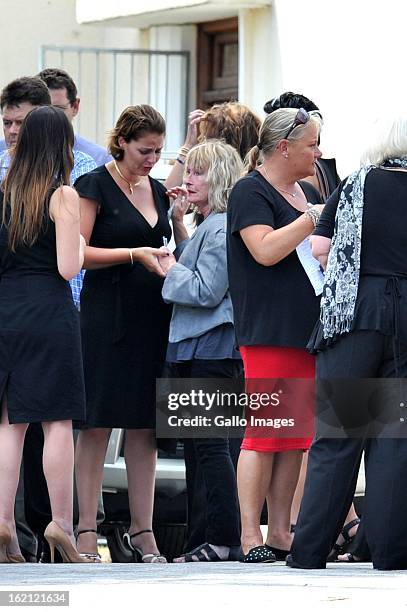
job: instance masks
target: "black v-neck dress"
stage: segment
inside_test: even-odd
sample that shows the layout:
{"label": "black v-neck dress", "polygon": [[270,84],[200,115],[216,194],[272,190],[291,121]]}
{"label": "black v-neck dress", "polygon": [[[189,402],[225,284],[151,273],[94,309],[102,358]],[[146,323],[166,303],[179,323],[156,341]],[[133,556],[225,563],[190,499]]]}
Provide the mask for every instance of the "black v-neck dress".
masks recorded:
{"label": "black v-neck dress", "polygon": [[[134,263],[87,271],[81,295],[81,322],[87,407],[87,419],[84,427],[155,428],[155,379],[161,376],[167,344],[171,307],[165,304],[161,296],[163,280],[158,276],[148,271],[140,263]],[[117,185],[106,168],[102,166],[80,177],[74,185],[80,196],[95,200],[98,205],[98,212],[90,241],[90,246],[105,248],[159,247],[163,245],[163,236],[170,240],[171,230],[167,217],[169,203],[165,188],[156,180],[149,178],[158,217],[157,224],[153,228]]]}

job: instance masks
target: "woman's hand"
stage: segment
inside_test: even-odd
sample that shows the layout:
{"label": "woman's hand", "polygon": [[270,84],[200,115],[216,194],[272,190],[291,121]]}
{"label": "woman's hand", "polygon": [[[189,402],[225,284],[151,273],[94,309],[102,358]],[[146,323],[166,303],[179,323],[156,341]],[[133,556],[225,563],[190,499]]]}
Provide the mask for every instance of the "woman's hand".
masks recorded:
{"label": "woman's hand", "polygon": [[167,194],[173,201],[171,206],[172,210],[171,217],[174,222],[183,223],[183,218],[189,207],[189,203],[187,199],[187,189],[183,186],[177,186],[172,188],[168,189]]}
{"label": "woman's hand", "polygon": [[161,267],[165,275],[166,275],[176,262],[176,257],[172,254],[168,254],[170,255],[163,256],[159,256],[158,260]]}
{"label": "woman's hand", "polygon": [[172,255],[166,247],[157,248],[147,247],[132,248],[133,259],[143,265],[147,270],[156,274],[161,277],[165,277],[165,274],[163,266],[160,262]]}
{"label": "woman's hand", "polygon": [[310,206],[310,209],[315,210],[316,210],[321,214],[323,212],[325,205],[326,204],[315,204]]}
{"label": "woman's hand", "polygon": [[198,127],[201,120],[206,111],[199,109],[195,109],[189,114],[188,119],[188,126],[187,133],[184,146],[190,148],[196,145],[198,141]]}

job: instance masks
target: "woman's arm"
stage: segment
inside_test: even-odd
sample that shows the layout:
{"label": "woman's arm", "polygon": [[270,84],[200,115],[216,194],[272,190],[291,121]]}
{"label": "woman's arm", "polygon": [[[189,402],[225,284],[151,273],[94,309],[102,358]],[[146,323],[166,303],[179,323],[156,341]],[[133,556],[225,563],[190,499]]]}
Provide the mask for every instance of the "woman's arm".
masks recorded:
{"label": "woman's arm", "polygon": [[[291,223],[281,228],[275,230],[271,227],[267,225],[253,225],[240,230],[241,237],[253,258],[260,264],[264,266],[272,266],[279,262],[292,252],[306,237],[310,235],[314,227],[313,221],[309,215],[305,213],[303,215]],[[315,205],[313,209],[322,211],[324,205]]]}
{"label": "woman's arm", "polygon": [[[149,247],[129,248],[103,248],[86,246],[83,268],[88,269],[97,269],[109,267],[122,264],[131,264],[136,261],[145,266],[148,270],[157,274],[162,277],[165,276],[157,258],[165,256],[169,253],[168,249],[164,248],[157,249]],[[85,239],[87,244],[89,244],[96,218],[98,204],[96,200],[80,197],[81,211],[81,232]]]}
{"label": "woman's arm", "polygon": [[189,114],[188,121],[188,129],[184,145],[181,148],[176,159],[173,167],[165,182],[165,186],[169,189],[178,185],[182,184],[185,165],[185,161],[186,155],[183,151],[187,152],[191,148],[197,144],[198,138],[198,125],[206,111],[196,109]]}
{"label": "woman's arm", "polygon": [[187,306],[209,308],[215,308],[226,295],[228,288],[228,280],[226,250],[226,237],[224,232],[220,231],[210,238],[206,239],[199,254],[193,269],[188,268],[180,263],[174,263],[167,274],[162,293],[165,301]]}
{"label": "woman's arm", "polygon": [[314,235],[310,237],[311,248],[313,257],[317,259],[324,270],[325,270],[330,249],[331,243],[331,239],[326,237]]}
{"label": "woman's arm", "polygon": [[168,189],[167,194],[172,202],[172,218],[174,238],[176,245],[189,238],[188,233],[184,223],[184,216],[189,207],[189,204],[187,200],[187,192],[185,187],[179,186]]}
{"label": "woman's arm", "polygon": [[334,232],[335,220],[340,194],[342,183],[328,199],[314,232],[310,239],[313,256],[318,260],[324,270],[326,267],[331,244],[331,240]]}
{"label": "woman's arm", "polygon": [[51,196],[49,208],[50,216],[55,225],[56,237],[56,242],[57,264],[59,273],[64,279],[69,280],[76,276],[81,269],[83,264],[84,252],[83,240],[80,234],[80,218],[79,197],[75,190],[68,186],[61,186]]}

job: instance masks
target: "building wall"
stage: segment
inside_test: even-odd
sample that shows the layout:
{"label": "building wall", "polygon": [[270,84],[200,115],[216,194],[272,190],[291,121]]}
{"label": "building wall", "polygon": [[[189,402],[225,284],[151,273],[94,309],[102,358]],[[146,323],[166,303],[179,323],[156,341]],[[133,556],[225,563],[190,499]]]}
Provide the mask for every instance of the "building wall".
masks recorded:
{"label": "building wall", "polygon": [[[139,34],[135,28],[108,28],[86,25],[79,25],[76,20],[75,8],[76,4],[75,0],[37,0],[29,2],[25,0],[1,0],[0,6],[1,10],[0,63],[0,88],[18,76],[31,76],[39,71],[39,54],[41,45],[61,45],[96,46],[101,47],[113,45],[117,47],[138,46]],[[93,122],[92,103],[95,93],[86,89],[87,77],[83,74],[83,91],[79,92],[83,102],[80,125],[83,136],[91,137],[93,130]],[[66,68],[74,73],[76,67],[72,59],[72,66]],[[54,63],[58,66],[59,56],[55,55]]]}
{"label": "building wall", "polygon": [[323,0],[274,0],[275,16],[281,62],[281,78],[280,87],[275,89],[273,84],[270,92],[271,96],[286,90],[299,91],[311,98],[319,105],[325,120],[322,136],[322,148],[327,155],[335,154],[341,175],[345,176],[358,166],[361,154],[370,140],[375,120],[386,112],[392,113],[403,104],[405,109],[407,82],[403,75],[402,62],[405,52],[405,32],[407,20],[407,3],[403,0],[395,0],[385,3],[380,0],[342,0],[338,2]]}
{"label": "building wall", "polygon": [[[238,9],[240,34],[239,67],[239,98],[250,105],[261,115],[264,101],[286,90],[300,91],[320,105],[325,121],[322,137],[322,148],[327,156],[334,154],[338,161],[340,173],[343,177],[358,165],[360,155],[369,140],[375,118],[406,101],[407,84],[402,67],[405,49],[405,25],[407,21],[407,3],[403,0],[393,0],[385,4],[380,0],[342,0],[338,3],[325,0],[270,0],[269,6],[255,9]],[[196,28],[192,19],[187,25],[159,26],[141,30],[134,27],[135,18],[130,16],[121,28],[114,22],[101,22],[97,25],[78,25],[75,18],[75,0],[1,0],[2,30],[0,45],[0,65],[0,86],[18,76],[37,73],[39,46],[45,44],[124,47],[191,51],[190,109],[194,108],[196,47]],[[92,85],[80,92],[84,103],[81,115],[81,131],[85,136],[91,133],[92,119]],[[111,91],[107,85],[99,97],[101,105],[105,105],[106,125],[110,126],[114,119],[110,104]],[[184,128],[183,118],[179,118],[180,130],[172,130],[168,138],[169,148],[175,149],[182,139]],[[160,88],[160,70],[158,66],[151,78],[155,79],[157,107],[161,105],[163,92]],[[140,93],[148,76],[140,72]],[[175,112],[175,103],[169,112]]]}

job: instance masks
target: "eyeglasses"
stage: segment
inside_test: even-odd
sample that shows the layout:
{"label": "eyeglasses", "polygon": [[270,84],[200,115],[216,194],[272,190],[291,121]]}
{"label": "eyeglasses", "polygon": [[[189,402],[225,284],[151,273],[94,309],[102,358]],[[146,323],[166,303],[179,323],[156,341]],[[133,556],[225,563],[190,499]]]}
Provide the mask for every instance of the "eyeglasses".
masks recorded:
{"label": "eyeglasses", "polygon": [[300,108],[297,113],[294,120],[285,137],[283,138],[288,139],[288,138],[295,128],[301,125],[305,125],[310,119],[310,115],[309,114],[304,108]]}

